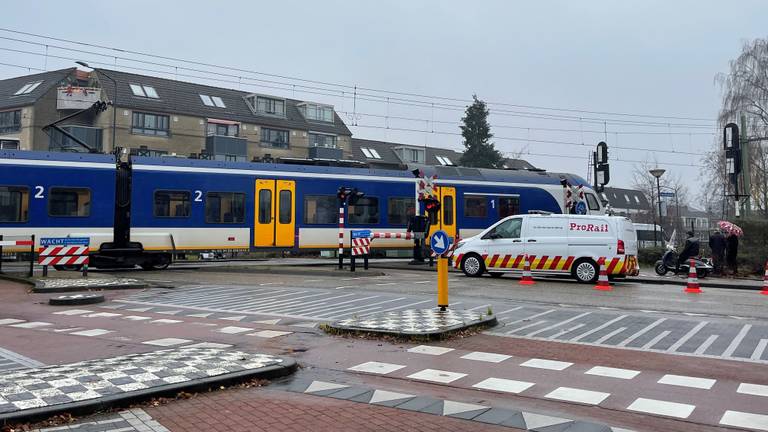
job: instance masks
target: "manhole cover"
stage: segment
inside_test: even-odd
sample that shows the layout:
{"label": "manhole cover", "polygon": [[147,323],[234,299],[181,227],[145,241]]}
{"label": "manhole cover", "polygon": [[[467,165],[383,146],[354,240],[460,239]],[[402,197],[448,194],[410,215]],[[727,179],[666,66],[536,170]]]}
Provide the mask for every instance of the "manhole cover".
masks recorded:
{"label": "manhole cover", "polygon": [[49,303],[51,305],[81,305],[105,302],[104,294],[88,293],[86,294],[76,294],[64,295],[50,298]]}

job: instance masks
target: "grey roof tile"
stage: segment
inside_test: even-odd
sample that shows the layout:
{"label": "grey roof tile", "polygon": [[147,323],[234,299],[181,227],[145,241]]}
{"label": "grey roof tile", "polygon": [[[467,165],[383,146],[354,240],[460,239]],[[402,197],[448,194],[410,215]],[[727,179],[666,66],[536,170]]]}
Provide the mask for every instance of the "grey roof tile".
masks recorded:
{"label": "grey roof tile", "polygon": [[[3,80],[0,80],[0,110],[32,105],[52,87],[57,85],[76,69],[74,68],[70,68],[53,71],[16,77]],[[13,95],[26,84],[38,81],[43,81],[37,88],[28,94],[20,95]]]}

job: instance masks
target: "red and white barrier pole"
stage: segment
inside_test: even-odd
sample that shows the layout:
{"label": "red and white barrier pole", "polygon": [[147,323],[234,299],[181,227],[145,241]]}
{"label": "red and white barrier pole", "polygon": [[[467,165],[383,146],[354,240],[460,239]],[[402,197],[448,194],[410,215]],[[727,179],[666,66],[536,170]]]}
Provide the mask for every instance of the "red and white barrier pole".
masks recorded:
{"label": "red and white barrier pole", "polygon": [[339,245],[338,252],[338,267],[340,270],[343,269],[343,263],[344,243],[343,245],[344,237],[344,207],[343,202],[339,208],[339,228],[338,247]]}

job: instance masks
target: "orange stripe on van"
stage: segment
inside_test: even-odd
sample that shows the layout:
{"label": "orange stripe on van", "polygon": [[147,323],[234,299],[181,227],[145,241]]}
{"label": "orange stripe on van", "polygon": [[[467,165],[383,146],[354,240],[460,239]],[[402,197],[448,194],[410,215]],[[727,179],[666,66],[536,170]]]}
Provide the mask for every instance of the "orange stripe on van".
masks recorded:
{"label": "orange stripe on van", "polygon": [[560,256],[555,256],[550,266],[549,267],[550,270],[560,270],[560,268],[558,268],[558,265],[562,257]]}
{"label": "orange stripe on van", "polygon": [[548,260],[548,256],[544,255],[546,256],[541,257],[536,267],[537,270],[541,270],[546,268],[547,260]]}

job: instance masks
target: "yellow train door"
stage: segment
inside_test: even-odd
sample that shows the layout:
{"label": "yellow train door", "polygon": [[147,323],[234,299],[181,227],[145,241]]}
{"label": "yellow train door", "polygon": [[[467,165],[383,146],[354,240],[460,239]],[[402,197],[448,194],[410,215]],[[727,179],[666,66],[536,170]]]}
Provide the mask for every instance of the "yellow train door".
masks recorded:
{"label": "yellow train door", "polygon": [[257,179],[255,183],[254,224],[254,247],[293,247],[295,242],[295,182],[286,180],[264,179]]}
{"label": "yellow train door", "polygon": [[446,232],[449,237],[455,237],[456,233],[456,219],[455,215],[456,207],[456,201],[455,199],[456,191],[454,187],[440,186],[435,188],[435,193],[439,198],[441,205],[440,211],[438,217],[430,219],[430,227],[429,238],[436,230],[442,230]]}

